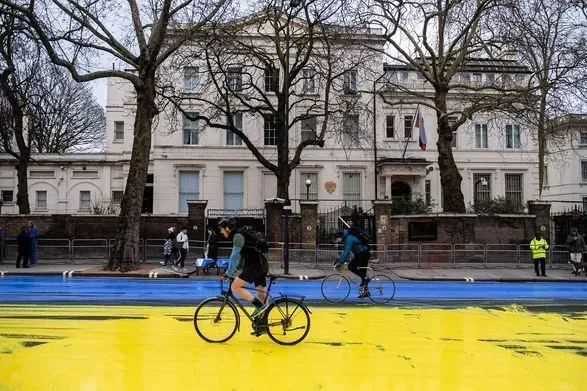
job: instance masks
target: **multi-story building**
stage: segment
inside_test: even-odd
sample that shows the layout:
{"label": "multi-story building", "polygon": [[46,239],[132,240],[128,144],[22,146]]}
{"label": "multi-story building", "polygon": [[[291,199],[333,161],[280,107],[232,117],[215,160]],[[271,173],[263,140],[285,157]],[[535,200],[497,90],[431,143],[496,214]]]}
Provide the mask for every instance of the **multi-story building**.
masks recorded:
{"label": "multi-story building", "polygon": [[[291,199],[315,199],[320,201],[319,209],[344,203],[370,209],[370,200],[401,196],[418,197],[433,205],[435,211],[442,212],[442,198],[436,148],[436,115],[432,109],[420,106],[427,137],[427,148],[423,152],[418,145],[418,130],[414,126],[414,117],[417,107],[388,105],[371,93],[389,78],[410,88],[427,90],[425,80],[408,66],[386,65],[378,55],[345,72],[339,93],[359,100],[363,109],[350,112],[341,121],[348,133],[329,133],[322,148],[311,146],[304,151],[301,163],[291,175],[290,194]],[[168,113],[160,116],[154,127],[149,171],[142,212],[169,215],[187,213],[186,199],[206,199],[211,209],[262,209],[265,200],[276,196],[276,180],[273,174],[258,162],[241,140],[229,131],[207,127],[203,123]],[[115,211],[124,190],[132,148],[134,104],[131,85],[123,81],[113,79],[108,81],[106,149],[104,154],[36,156],[29,170],[29,194],[33,213],[104,213],[107,206]],[[476,115],[458,129],[453,138],[453,155],[463,178],[462,189],[467,203],[499,196],[522,202],[537,198],[537,150],[532,130],[511,119],[488,113]],[[525,81],[529,71],[512,59],[473,61],[457,75],[460,83],[483,84],[502,80],[506,83]],[[275,161],[275,123],[268,117],[246,115],[235,119],[267,159]],[[0,189],[3,201],[2,213],[15,213],[16,174],[9,156],[0,159]],[[196,63],[175,70],[175,78],[185,91],[198,94],[206,79]],[[315,134],[320,120],[297,122],[290,138],[293,145]],[[237,79],[241,73],[232,72],[226,76],[234,87],[242,81]],[[206,111],[200,102],[191,104],[186,110]],[[377,40],[377,31],[363,31],[364,38]],[[320,95],[320,83],[311,81],[312,93]],[[458,104],[463,94],[453,93],[450,103]],[[388,100],[401,98],[396,92],[388,91]],[[345,142],[349,132],[359,142]],[[382,73],[385,78],[374,81]],[[305,88],[311,87],[305,80]]]}

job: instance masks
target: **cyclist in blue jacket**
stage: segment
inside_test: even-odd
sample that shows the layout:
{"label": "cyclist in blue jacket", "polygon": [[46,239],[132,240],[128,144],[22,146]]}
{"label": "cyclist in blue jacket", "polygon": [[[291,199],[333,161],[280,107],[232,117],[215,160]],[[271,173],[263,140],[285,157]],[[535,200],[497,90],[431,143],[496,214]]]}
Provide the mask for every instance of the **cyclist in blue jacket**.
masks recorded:
{"label": "cyclist in blue jacket", "polygon": [[[370,252],[369,247],[365,245],[355,236],[349,233],[350,232],[346,229],[334,235],[336,243],[344,245],[343,253],[340,256],[334,263],[334,267],[338,269],[343,264],[348,262],[348,269],[361,278],[361,281],[359,293],[359,298],[368,297],[369,293],[367,285],[369,280],[366,278],[367,270],[364,268],[368,266],[368,261],[370,258]],[[348,261],[352,251],[353,257],[351,261]]]}

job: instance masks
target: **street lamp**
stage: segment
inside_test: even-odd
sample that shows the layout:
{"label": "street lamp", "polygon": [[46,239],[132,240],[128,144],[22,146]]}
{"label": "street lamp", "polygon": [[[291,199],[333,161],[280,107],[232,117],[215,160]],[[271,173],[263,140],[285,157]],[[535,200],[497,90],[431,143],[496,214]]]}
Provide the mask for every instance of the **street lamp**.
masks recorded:
{"label": "street lamp", "polygon": [[482,177],[474,183],[474,207],[476,212],[478,212],[477,207],[478,209],[478,185],[480,184],[483,186],[488,186],[488,184],[487,180],[483,177]]}
{"label": "street lamp", "polygon": [[307,192],[306,190],[306,199],[309,200],[309,190],[312,183],[311,179],[307,178],[305,182]]}

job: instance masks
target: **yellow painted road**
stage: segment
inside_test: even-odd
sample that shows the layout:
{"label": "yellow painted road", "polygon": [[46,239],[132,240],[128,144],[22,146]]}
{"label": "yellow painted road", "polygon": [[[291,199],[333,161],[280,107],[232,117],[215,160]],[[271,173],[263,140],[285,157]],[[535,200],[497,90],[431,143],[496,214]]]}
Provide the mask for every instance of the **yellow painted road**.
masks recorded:
{"label": "yellow painted road", "polygon": [[321,390],[508,390],[521,387],[526,390],[587,390],[587,313],[561,314],[528,312],[522,307],[513,306],[500,309],[461,308],[457,309],[357,307],[312,307],[311,330],[306,340],[295,346],[279,346],[265,336],[251,337],[248,324],[226,344],[207,344],[194,331],[192,322],[193,308],[183,307],[41,306],[0,305],[0,390]]}

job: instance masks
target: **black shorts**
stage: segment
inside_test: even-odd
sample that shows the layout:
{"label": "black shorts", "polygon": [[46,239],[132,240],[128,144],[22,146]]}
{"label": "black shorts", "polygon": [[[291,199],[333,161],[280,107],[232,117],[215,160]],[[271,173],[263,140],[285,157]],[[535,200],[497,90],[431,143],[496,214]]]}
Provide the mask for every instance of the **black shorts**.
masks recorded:
{"label": "black shorts", "polygon": [[249,283],[253,283],[256,286],[261,286],[266,287],[266,273],[262,269],[260,265],[255,265],[253,266],[245,267],[241,272],[238,277],[239,278]]}

